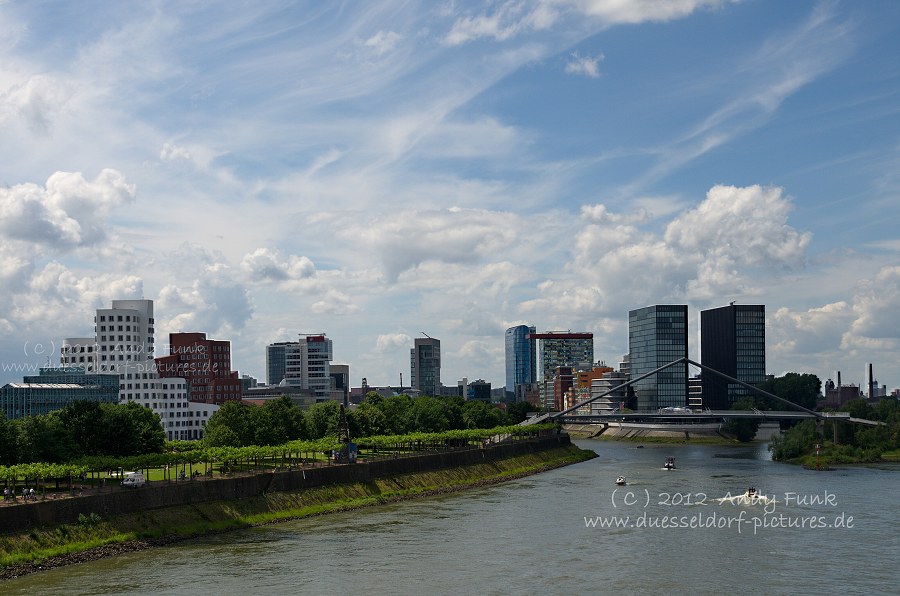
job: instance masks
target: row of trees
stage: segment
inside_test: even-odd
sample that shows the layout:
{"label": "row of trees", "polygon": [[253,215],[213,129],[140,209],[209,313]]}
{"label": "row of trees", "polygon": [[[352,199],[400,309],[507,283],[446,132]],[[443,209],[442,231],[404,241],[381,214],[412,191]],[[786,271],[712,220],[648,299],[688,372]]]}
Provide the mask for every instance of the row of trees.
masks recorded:
{"label": "row of trees", "polygon": [[[80,401],[45,415],[31,416],[8,421],[0,415],[0,465],[9,466],[33,462],[60,463],[104,456],[116,458],[162,453],[166,446],[164,432],[155,413],[134,403],[123,405]],[[405,395],[383,398],[372,392],[359,407],[347,415],[352,436],[399,435],[414,432],[439,432],[447,430],[496,427],[521,422],[530,406],[517,403],[509,415],[493,406],[478,402],[466,402],[459,398],[411,398]],[[305,411],[283,396],[259,408],[230,401],[212,416],[206,430],[205,445],[212,447],[227,447],[279,445],[298,440],[314,440],[336,435],[339,416],[339,405],[335,402],[319,403]]]}
{"label": "row of trees", "polygon": [[0,465],[9,466],[16,464],[33,462],[62,463],[87,457],[104,455],[122,457],[162,452],[165,444],[165,436],[157,415],[150,410],[133,403],[125,405],[79,401],[71,404],[60,410],[43,415],[25,417],[8,421],[0,415]]}
{"label": "row of trees", "polygon": [[[529,404],[514,404],[506,414],[495,406],[475,401],[465,401],[461,398],[410,397],[404,394],[385,398],[371,391],[359,406],[346,413],[351,436],[401,435],[413,432],[439,432],[450,430],[497,427],[520,422],[532,408]],[[210,446],[276,445],[293,440],[313,440],[337,434],[339,405],[333,401],[318,403],[305,410],[295,405],[285,396],[259,407],[249,406],[234,402],[223,405],[208,421],[204,442]]]}

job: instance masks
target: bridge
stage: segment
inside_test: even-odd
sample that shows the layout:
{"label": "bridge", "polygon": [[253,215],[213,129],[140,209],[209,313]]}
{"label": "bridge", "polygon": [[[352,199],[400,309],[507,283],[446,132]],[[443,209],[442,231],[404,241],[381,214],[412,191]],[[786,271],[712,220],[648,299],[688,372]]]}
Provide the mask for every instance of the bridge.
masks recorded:
{"label": "bridge", "polygon": [[[625,423],[667,424],[676,427],[724,421],[737,418],[746,419],[776,420],[815,419],[820,422],[831,420],[874,426],[882,425],[886,423],[851,417],[848,412],[819,412],[811,410],[694,361],[683,357],[617,386],[601,394],[592,397],[560,412],[547,413],[527,419],[522,425],[538,424],[543,422],[554,421],[570,424]],[[706,372],[715,374],[752,392],[775,400],[792,408],[791,410],[772,411],[750,410],[692,410],[688,408],[677,408],[673,411],[659,410],[655,412],[624,412],[614,411],[606,413],[589,414],[577,413],[581,408],[597,400],[622,390],[669,367],[685,363],[695,366]]]}

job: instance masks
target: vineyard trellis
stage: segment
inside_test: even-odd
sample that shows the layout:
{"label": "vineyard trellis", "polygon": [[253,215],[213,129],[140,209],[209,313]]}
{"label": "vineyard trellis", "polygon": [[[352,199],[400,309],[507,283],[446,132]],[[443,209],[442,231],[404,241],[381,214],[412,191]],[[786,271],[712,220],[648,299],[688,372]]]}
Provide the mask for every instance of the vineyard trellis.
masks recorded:
{"label": "vineyard trellis", "polygon": [[[0,480],[14,501],[17,488],[36,489],[35,497],[45,498],[51,484],[55,493],[82,491],[86,485],[92,488],[105,488],[107,480],[119,478],[123,470],[142,471],[148,480],[161,477],[165,481],[212,477],[216,468],[221,474],[250,473],[264,469],[285,470],[324,465],[336,465],[331,456],[340,446],[337,436],[313,440],[297,440],[275,446],[223,447],[197,447],[185,442],[173,443],[167,452],[121,458],[102,456],[90,457],[64,464],[26,463],[0,467]],[[479,448],[491,443],[524,440],[556,433],[558,426],[554,423],[528,426],[505,426],[488,429],[466,429],[429,433],[419,432],[402,435],[377,436],[355,439],[361,461],[400,457],[426,452]],[[161,472],[152,476],[154,470]],[[64,481],[65,489],[60,486]]]}

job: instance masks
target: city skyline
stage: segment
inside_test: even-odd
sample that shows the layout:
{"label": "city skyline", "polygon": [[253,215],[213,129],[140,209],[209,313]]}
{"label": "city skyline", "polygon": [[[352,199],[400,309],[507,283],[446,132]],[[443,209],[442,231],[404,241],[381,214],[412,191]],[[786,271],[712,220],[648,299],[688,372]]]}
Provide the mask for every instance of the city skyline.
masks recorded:
{"label": "city skyline", "polygon": [[690,357],[697,359],[699,311],[729,304],[766,304],[767,373],[811,372],[824,382],[840,369],[844,382],[864,384],[866,363],[873,362],[879,385],[900,387],[900,204],[898,200],[900,5],[890,2],[632,2],[537,0],[529,2],[326,4],[308,2],[217,6],[177,3],[0,3],[0,121],[4,129],[0,194],[0,382],[18,381],[49,361],[58,363],[61,339],[93,335],[83,316],[116,300],[153,299],[158,339],[184,331],[232,341],[234,369],[264,379],[266,346],[323,331],[334,341],[334,362],[350,365],[350,384],[390,385],[409,372],[409,351],[418,337],[441,338],[441,375],[447,385],[466,376],[505,386],[504,330],[517,325],[594,333],[596,358],[616,363],[628,350],[628,311],[654,304],[688,304]]}

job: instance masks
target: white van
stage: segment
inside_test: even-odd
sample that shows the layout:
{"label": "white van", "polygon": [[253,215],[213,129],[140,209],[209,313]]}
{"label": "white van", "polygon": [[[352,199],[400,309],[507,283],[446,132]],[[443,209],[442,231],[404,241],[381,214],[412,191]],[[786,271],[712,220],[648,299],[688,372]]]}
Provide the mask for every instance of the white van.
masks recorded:
{"label": "white van", "polygon": [[126,472],[122,484],[123,487],[129,487],[136,488],[141,487],[145,485],[145,478],[141,472]]}

